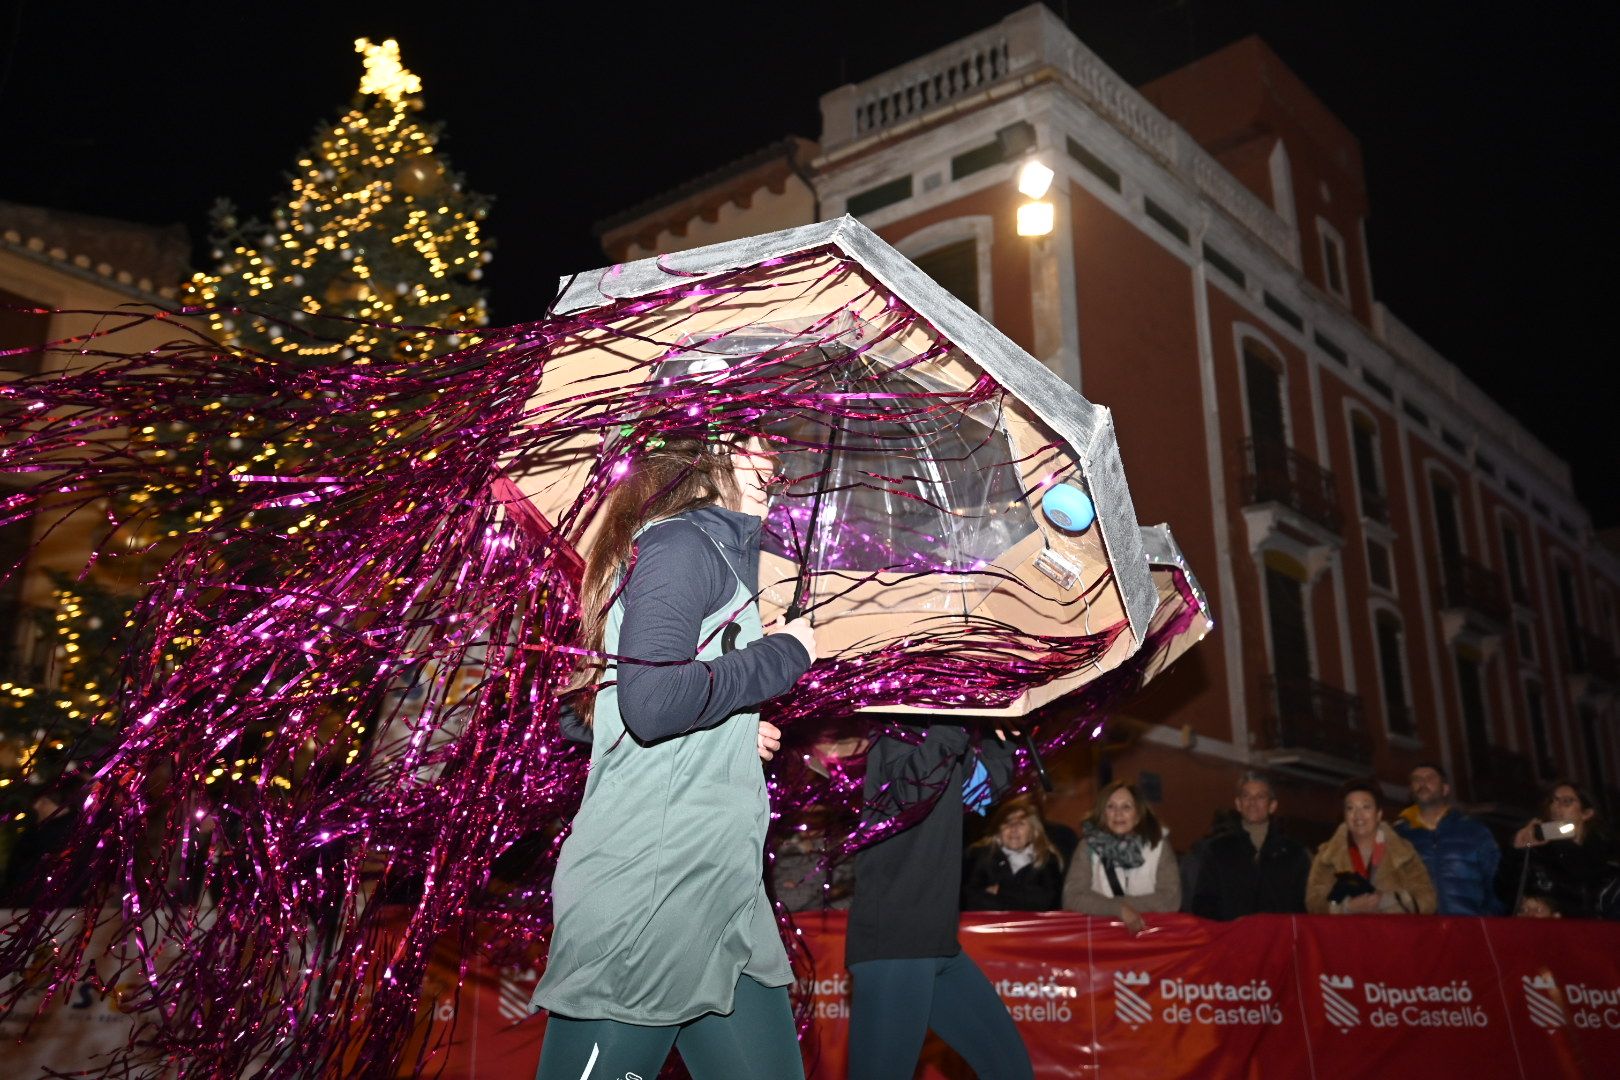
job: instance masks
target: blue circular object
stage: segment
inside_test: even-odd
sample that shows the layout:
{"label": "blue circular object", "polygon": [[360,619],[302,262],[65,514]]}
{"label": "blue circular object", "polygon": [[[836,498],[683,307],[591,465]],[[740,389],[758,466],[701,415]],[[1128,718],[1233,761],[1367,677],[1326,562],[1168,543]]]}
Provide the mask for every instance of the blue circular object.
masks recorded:
{"label": "blue circular object", "polygon": [[1050,488],[1042,498],[1042,508],[1045,515],[1053,524],[1064,531],[1078,533],[1088,528],[1095,519],[1095,507],[1090,497],[1078,487],[1066,483]]}

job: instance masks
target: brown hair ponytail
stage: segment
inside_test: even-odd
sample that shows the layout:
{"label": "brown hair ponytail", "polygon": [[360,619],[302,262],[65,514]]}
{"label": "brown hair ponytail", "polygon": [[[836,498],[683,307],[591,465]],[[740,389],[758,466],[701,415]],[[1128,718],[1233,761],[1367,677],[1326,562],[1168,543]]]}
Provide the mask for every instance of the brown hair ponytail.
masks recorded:
{"label": "brown hair ponytail", "polygon": [[[729,444],[714,444],[698,434],[674,434],[665,436],[659,445],[637,451],[625,476],[608,493],[600,510],[604,524],[588,551],[581,589],[581,646],[593,655],[602,651],[607,612],[616,595],[622,573],[629,564],[636,533],[643,525],[710,504],[735,505],[740,497]],[[598,654],[584,658],[582,673],[588,683],[597,682],[606,663]],[[588,725],[594,718],[594,692],[585,693],[577,711]]]}

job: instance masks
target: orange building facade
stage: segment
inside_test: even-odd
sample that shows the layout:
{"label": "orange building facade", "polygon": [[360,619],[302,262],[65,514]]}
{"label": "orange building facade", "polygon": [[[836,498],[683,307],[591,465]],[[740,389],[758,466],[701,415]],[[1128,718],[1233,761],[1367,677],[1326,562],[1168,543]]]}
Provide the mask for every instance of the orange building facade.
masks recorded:
{"label": "orange building facade", "polygon": [[[93,332],[104,323],[95,313],[131,305],[172,307],[189,270],[190,242],[182,226],[156,227],[0,201],[0,346],[10,354],[0,358],[0,381],[43,370],[61,370],[66,362],[63,352],[45,352],[44,345]],[[72,577],[85,570],[103,537],[105,520],[88,511],[60,522],[50,513],[0,524],[0,570],[10,571],[0,583],[0,695],[54,686],[63,658],[41,632],[39,622],[58,611],[59,592],[50,575],[54,572]],[[132,329],[123,343],[130,348],[157,348],[167,340],[172,330],[156,325]],[[109,569],[111,559],[101,559],[90,575],[97,583],[122,593],[137,583]],[[26,476],[0,475],[0,499],[22,486]],[[0,764],[6,760],[6,748],[0,744]]]}
{"label": "orange building facade", "polygon": [[[1203,833],[1246,769],[1275,778],[1286,815],[1317,835],[1338,817],[1333,788],[1347,776],[1375,774],[1397,801],[1416,762],[1445,763],[1463,802],[1502,825],[1530,815],[1542,784],[1570,775],[1620,812],[1616,598],[1620,598],[1620,556],[1598,542],[1563,462],[1376,300],[1365,229],[1369,207],[1358,141],[1259,39],[1248,38],[1137,90],[1126,84],[1044,7],[1034,6],[939,51],[822,97],[823,134],[812,157],[799,142],[770,169],[749,158],[666,201],[652,200],[600,228],[609,257],[625,260],[753,233],[750,204],[813,206],[803,221],[853,213],[1114,416],[1139,521],[1168,521],[1213,604],[1218,629],[1127,708],[1103,757],[1074,762],[1048,812],[1075,821],[1105,775],[1141,777],[1182,847]],[[1055,230],[1041,238],[1018,236],[1016,172],[1033,155],[1054,169]]]}

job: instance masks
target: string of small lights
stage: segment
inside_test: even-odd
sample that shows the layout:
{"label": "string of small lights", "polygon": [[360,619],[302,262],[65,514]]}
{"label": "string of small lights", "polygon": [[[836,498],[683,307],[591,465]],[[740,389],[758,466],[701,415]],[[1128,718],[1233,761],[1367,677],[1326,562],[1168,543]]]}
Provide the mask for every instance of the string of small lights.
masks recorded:
{"label": "string of small lights", "polygon": [[[478,284],[492,255],[483,228],[490,200],[469,191],[438,149],[439,129],[419,122],[421,80],[402,65],[396,40],[355,42],[366,66],[354,104],[338,122],[320,131],[298,159],[288,196],[268,225],[242,221],[229,203],[215,207],[216,271],[196,274],[187,289],[187,301],[212,309],[240,306],[242,313],[215,310],[210,327],[219,336],[269,355],[309,358],[335,356],[368,365],[386,348],[400,357],[435,355],[476,337],[476,329],[488,324],[487,299]],[[387,324],[437,327],[448,333],[419,338],[386,333]]]}

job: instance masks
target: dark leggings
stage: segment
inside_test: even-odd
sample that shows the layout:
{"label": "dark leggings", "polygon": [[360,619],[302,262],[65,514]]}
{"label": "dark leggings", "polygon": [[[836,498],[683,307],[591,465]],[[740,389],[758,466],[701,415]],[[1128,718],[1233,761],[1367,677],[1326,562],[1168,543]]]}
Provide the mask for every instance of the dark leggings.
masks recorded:
{"label": "dark leggings", "polygon": [[979,968],[964,952],[952,957],[862,961],[849,966],[853,981],[849,1047],[848,1080],[891,1080],[913,1076],[926,1035],[930,1028],[964,1059],[981,1080],[1034,1080],[1031,1062],[1021,1038],[1000,997]]}
{"label": "dark leggings", "polygon": [[731,1014],[709,1014],[676,1026],[644,1026],[609,1020],[583,1020],[554,1015],[549,1016],[536,1080],[655,1080],[673,1045],[694,1080],[734,1080],[745,1077],[760,1080],[803,1080],[804,1074],[787,987],[766,988],[747,976],[739,976]]}

